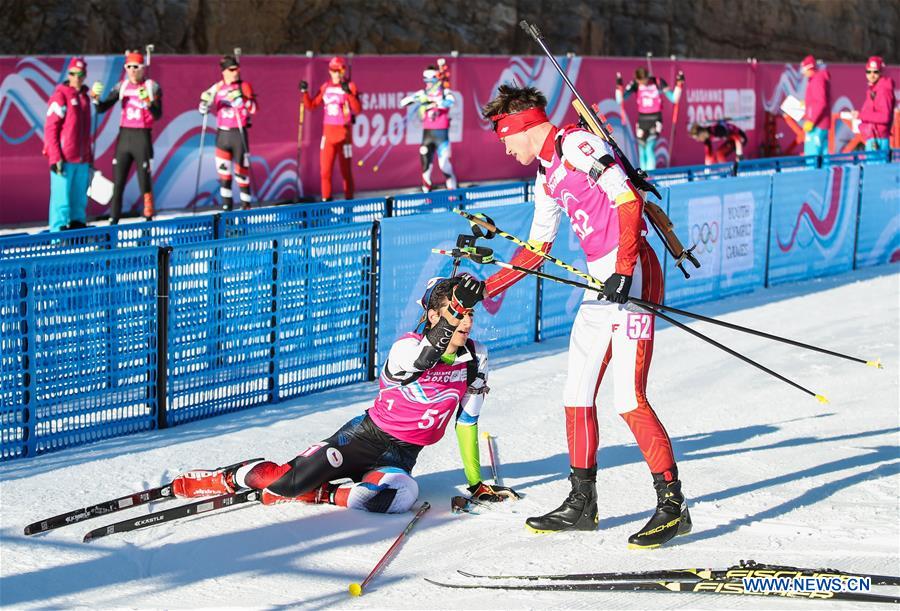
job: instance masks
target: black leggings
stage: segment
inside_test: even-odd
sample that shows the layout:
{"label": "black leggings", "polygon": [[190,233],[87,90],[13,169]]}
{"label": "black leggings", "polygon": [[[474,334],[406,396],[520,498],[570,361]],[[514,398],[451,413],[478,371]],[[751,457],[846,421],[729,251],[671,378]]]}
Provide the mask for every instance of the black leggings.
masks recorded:
{"label": "black leggings", "polygon": [[114,182],[114,190],[110,205],[110,216],[111,222],[117,222],[121,215],[123,193],[132,162],[136,163],[136,171],[141,192],[145,194],[152,192],[151,173],[151,165],[153,154],[151,132],[150,128],[136,128],[122,127],[119,132],[113,164]]}
{"label": "black leggings", "polygon": [[294,497],[312,490],[326,482],[344,478],[360,481],[364,474],[378,467],[391,466],[400,468],[410,473],[415,464],[422,447],[401,441],[384,432],[366,415],[361,415],[344,424],[338,431],[322,442],[312,446],[288,463],[292,467],[283,476],[268,486],[269,491],[284,497]]}

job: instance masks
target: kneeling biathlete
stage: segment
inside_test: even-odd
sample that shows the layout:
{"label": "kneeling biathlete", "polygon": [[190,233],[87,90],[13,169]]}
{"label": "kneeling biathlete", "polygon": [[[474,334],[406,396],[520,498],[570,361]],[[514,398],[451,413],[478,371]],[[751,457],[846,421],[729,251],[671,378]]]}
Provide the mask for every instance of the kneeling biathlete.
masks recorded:
{"label": "kneeling biathlete", "polygon": [[[440,441],[454,413],[458,440],[469,490],[475,500],[498,502],[519,495],[509,487],[486,485],[480,477],[477,422],[487,391],[488,358],[486,347],[468,338],[472,325],[472,308],[483,298],[484,284],[469,275],[431,279],[422,300],[424,333],[407,332],[393,344],[380,378],[380,390],[371,408],[348,422],[326,440],[314,444],[285,465],[257,459],[218,471],[193,470],[174,479],[173,490],[178,497],[193,497],[226,494],[242,488],[260,489],[263,504],[295,501],[331,504],[374,512],[399,513],[410,509],[418,497],[418,485],[410,474],[423,447]],[[348,484],[335,481],[350,478]]]}

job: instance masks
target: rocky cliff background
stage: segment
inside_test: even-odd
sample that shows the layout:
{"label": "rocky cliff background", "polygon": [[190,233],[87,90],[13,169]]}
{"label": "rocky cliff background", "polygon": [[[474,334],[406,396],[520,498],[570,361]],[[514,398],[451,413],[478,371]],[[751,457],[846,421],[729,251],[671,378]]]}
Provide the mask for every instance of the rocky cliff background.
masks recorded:
{"label": "rocky cliff background", "polygon": [[863,61],[870,55],[879,54],[895,66],[899,58],[896,43],[900,33],[900,2],[873,0],[569,0],[273,0],[0,0],[0,54],[110,54],[154,42],[157,53],[221,54],[239,45],[245,54],[298,54],[309,50],[323,54],[354,52],[359,54],[424,53],[444,54],[453,48],[464,54],[534,54],[539,52],[516,23],[523,18],[539,24],[557,54],[569,51],[582,55],[661,56],[798,61],[809,52],[826,61]]}

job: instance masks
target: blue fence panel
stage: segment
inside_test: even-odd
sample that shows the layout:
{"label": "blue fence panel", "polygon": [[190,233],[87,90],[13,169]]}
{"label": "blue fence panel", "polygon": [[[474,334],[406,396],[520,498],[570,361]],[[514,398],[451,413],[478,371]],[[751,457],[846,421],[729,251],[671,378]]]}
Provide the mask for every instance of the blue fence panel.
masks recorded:
{"label": "blue fence panel", "polygon": [[464,189],[456,190],[440,190],[427,193],[417,193],[393,196],[391,200],[391,216],[396,217],[427,213],[449,212],[461,206],[464,199]]}
{"label": "blue fence panel", "polygon": [[658,186],[670,186],[687,182],[702,180],[708,180],[733,176],[734,172],[734,163],[719,163],[721,164],[685,166],[679,166],[668,168],[652,170],[651,176],[652,182]]}
{"label": "blue fence panel", "polygon": [[681,272],[670,266],[666,268],[666,303],[677,307],[715,299],[764,287],[766,276],[767,241],[771,190],[771,176],[737,177],[729,181],[699,182],[674,186],[669,191],[669,214],[686,246],[697,244],[694,253],[702,266],[698,269],[686,263],[685,267],[692,276],[686,280]]}
{"label": "blue fence panel", "polygon": [[884,150],[882,151],[856,151],[822,156],[822,167],[828,167],[834,165],[869,164],[884,164],[890,162],[890,150]]}
{"label": "blue fence panel", "polygon": [[856,257],[856,266],[863,267],[900,261],[900,165],[896,164],[867,166],[862,168],[862,181]]}
{"label": "blue fence panel", "polygon": [[[453,249],[458,234],[470,232],[468,223],[456,214],[442,214],[385,219],[381,225],[381,239],[378,322],[378,366],[382,365],[392,343],[401,335],[415,328],[422,312],[416,301],[421,297],[428,279],[437,276],[449,276],[452,268],[452,258],[431,253],[431,248]],[[525,278],[496,299],[485,301],[483,307],[478,307],[472,336],[492,348],[517,346],[534,340],[535,314],[535,278]],[[503,229],[517,236],[527,237],[530,227],[533,204],[482,209]],[[483,244],[492,248],[500,260],[509,261],[517,247],[507,239],[496,238]],[[465,259],[459,269],[483,279],[500,269],[493,266],[477,266]]]}
{"label": "blue fence panel", "polygon": [[278,337],[275,364],[279,372],[278,385],[279,398],[284,399],[368,379],[369,362],[370,317],[375,305],[369,301],[373,278],[371,271],[372,241],[373,224],[367,223],[325,229],[309,230],[282,239],[279,247],[280,257],[277,310]]}
{"label": "blue fence panel", "polygon": [[803,157],[805,156],[788,156],[784,157],[773,157],[738,161],[737,168],[737,175],[741,176],[756,175],[767,175],[782,172],[800,171],[817,168],[819,164],[819,157],[815,156]]}
{"label": "blue fence panel", "polygon": [[242,237],[339,224],[349,224],[359,222],[371,222],[385,216],[385,198],[369,198],[365,199],[311,204],[297,204],[248,210],[234,211],[220,214],[218,221],[218,238]]}
{"label": "blue fence panel", "polygon": [[0,448],[0,458],[6,459],[42,453],[156,427],[157,415],[157,272],[158,248],[137,248],[86,254],[32,258],[0,262]]}
{"label": "blue fence panel", "polygon": [[464,190],[464,205],[467,210],[474,210],[489,206],[512,205],[524,203],[527,199],[527,182],[514,182],[478,187],[472,187]]}
{"label": "blue fence panel", "polygon": [[215,215],[199,215],[197,216],[185,216],[167,220],[149,222],[120,224],[115,226],[115,247],[135,247],[156,246],[160,247],[199,243],[214,239],[216,219]]}
{"label": "blue fence panel", "polygon": [[782,174],[773,177],[773,186],[768,279],[770,284],[780,283],[838,273],[852,269],[860,170],[859,166],[834,166],[828,169],[810,170],[802,173]]}
{"label": "blue fence panel", "polygon": [[33,234],[0,237],[0,259],[6,259],[26,257],[33,257],[58,254],[70,254],[92,252],[114,248],[116,241],[116,227],[104,227],[102,228],[90,228],[59,232],[44,232]]}
{"label": "blue fence panel", "polygon": [[370,273],[368,257],[371,250],[371,225],[353,225],[239,238],[173,249],[170,260],[168,424],[175,424],[266,403],[366,378]]}

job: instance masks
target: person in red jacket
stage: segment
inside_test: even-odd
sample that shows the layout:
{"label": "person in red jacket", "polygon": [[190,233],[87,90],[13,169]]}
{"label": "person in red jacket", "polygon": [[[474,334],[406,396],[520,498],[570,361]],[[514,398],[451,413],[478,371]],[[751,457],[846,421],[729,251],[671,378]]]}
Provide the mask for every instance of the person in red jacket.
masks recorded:
{"label": "person in red jacket", "polygon": [[50,98],[44,130],[44,142],[43,153],[48,159],[50,168],[51,190],[49,209],[49,226],[51,231],[84,227],[86,218],[87,193],[93,161],[91,142],[91,101],[88,90],[84,83],[87,74],[85,59],[75,56],[69,63],[67,81],[57,86]]}
{"label": "person in red jacket", "polygon": [[803,128],[806,133],[804,145],[804,155],[819,155],[828,154],[828,132],[831,127],[831,113],[830,74],[826,68],[818,69],[815,58],[811,54],[801,62],[801,72],[808,80],[805,93],[805,108]]}
{"label": "person in red jacket", "polygon": [[329,62],[330,81],[322,84],[314,98],[309,98],[307,81],[301,81],[300,86],[306,108],[311,110],[324,105],[324,127],[320,150],[320,168],[322,201],[332,200],[332,167],[337,157],[343,181],[343,186],[345,199],[352,199],[354,194],[354,184],[351,169],[352,143],[352,122],[354,116],[362,111],[356,85],[347,77],[347,65],[343,58],[333,57]]}
{"label": "person in red jacket", "polygon": [[865,150],[869,151],[878,150],[888,150],[890,146],[889,140],[892,127],[895,103],[894,84],[892,78],[882,75],[884,68],[883,58],[873,55],[866,63],[866,78],[868,82],[868,87],[862,109],[853,113],[861,122],[859,130],[865,142]]}

